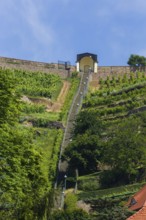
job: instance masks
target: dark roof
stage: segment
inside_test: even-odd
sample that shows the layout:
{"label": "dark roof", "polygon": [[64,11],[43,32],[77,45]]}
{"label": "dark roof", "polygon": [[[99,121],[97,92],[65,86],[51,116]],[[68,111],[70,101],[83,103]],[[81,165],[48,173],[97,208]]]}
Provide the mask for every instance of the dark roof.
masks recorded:
{"label": "dark roof", "polygon": [[94,61],[97,62],[98,62],[97,59],[97,55],[95,54],[90,53],[86,52],[87,53],[77,54],[77,62],[79,62],[82,58],[91,56]]}

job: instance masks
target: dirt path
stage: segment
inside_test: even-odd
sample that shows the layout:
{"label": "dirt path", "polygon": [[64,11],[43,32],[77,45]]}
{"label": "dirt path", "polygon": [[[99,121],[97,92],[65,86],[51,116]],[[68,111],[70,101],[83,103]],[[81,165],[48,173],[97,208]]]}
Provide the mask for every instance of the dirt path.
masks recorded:
{"label": "dirt path", "polygon": [[53,106],[49,106],[47,110],[49,112],[58,112],[60,111],[62,106],[63,106],[65,99],[70,87],[70,82],[66,81],[64,81],[63,84],[63,86],[59,95],[56,102],[51,105]]}
{"label": "dirt path", "polygon": [[49,112],[60,112],[63,105],[65,101],[66,97],[67,94],[70,88],[71,84],[71,83],[67,81],[63,81],[63,85],[61,89],[60,93],[56,101],[54,102],[51,101],[53,100],[46,98],[28,98],[27,96],[23,96],[21,100],[28,103],[42,104],[46,106],[46,111]]}
{"label": "dirt path", "polygon": [[70,83],[68,81],[64,81],[63,84],[63,86],[59,95],[57,99],[57,102],[62,103],[64,103],[67,93],[70,87]]}

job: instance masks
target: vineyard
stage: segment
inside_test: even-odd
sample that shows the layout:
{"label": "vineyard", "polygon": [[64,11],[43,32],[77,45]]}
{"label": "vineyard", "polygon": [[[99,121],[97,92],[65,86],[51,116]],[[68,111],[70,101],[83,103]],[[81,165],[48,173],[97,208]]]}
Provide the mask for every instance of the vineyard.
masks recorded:
{"label": "vineyard", "polygon": [[2,210],[0,214],[0,219],[41,219],[47,216],[50,208],[53,204],[49,205],[49,201],[51,198],[51,192],[56,176],[56,171],[59,153],[64,131],[67,115],[74,95],[77,89],[79,82],[79,78],[72,78],[64,80],[70,86],[66,88],[70,91],[66,91],[65,95],[63,95],[59,99],[62,105],[58,112],[49,109],[58,102],[58,97],[63,87],[64,82],[58,75],[17,70],[0,69],[0,83],[1,87],[0,91],[1,97],[1,103],[0,126],[1,134],[0,139],[2,144],[1,147],[1,175],[3,179],[0,192],[2,196],[0,206]]}
{"label": "vineyard", "polygon": [[[65,207],[73,206],[80,216],[80,210],[76,210],[75,205],[77,199],[90,207],[91,219],[111,219],[124,220],[131,214],[125,205],[130,197],[145,184],[146,162],[146,152],[145,148],[146,140],[146,116],[145,112],[146,108],[146,77],[144,73],[140,72],[133,72],[119,76],[114,74],[105,78],[100,78],[98,84],[94,85],[94,90],[91,83],[87,94],[84,98],[82,107],[74,123],[74,133],[70,142],[63,152],[62,158],[68,161],[68,168],[66,182],[66,188],[74,187],[76,182],[77,191],[77,195],[66,194]],[[38,72],[39,73],[17,70],[0,69],[0,93],[1,97],[0,104],[1,108],[0,117],[0,140],[1,144],[0,149],[0,157],[2,182],[0,191],[1,197],[1,202],[0,207],[2,211],[0,214],[0,219],[50,219],[50,209],[53,208],[53,187],[56,176],[56,171],[60,148],[67,120],[69,110],[76,92],[79,86],[79,79],[75,73],[70,78],[63,80],[57,75]],[[68,215],[68,212],[56,212],[55,216]],[[82,213],[88,219],[89,215]],[[75,171],[79,175],[75,176]]]}
{"label": "vineyard", "polygon": [[101,118],[106,121],[111,120],[116,120],[120,119],[125,116],[131,114],[133,109],[137,109],[137,111],[141,111],[140,108],[144,106],[145,106],[146,102],[145,94],[146,90],[146,78],[144,74],[140,72],[138,73],[131,73],[129,77],[126,73],[123,77],[117,77],[119,78],[114,77],[110,79],[108,76],[106,80],[104,80],[100,79],[100,89],[95,92],[91,93],[89,93],[85,100],[83,105],[85,110],[86,108],[87,110],[96,112],[99,117],[103,117]]}
{"label": "vineyard", "polygon": [[145,136],[146,132],[145,128],[146,116],[145,112],[146,108],[146,77],[144,73],[140,72],[132,72],[132,73],[119,76],[114,75],[106,78],[107,79],[100,78],[96,89],[89,88],[88,93],[83,101],[83,105],[76,122],[75,133],[72,142],[64,154],[64,157],[68,159],[69,163],[69,170],[68,185],[73,177],[74,169],[78,169],[79,174],[79,178],[74,177],[74,181],[77,181],[78,187],[78,200],[84,201],[86,204],[90,204],[92,219],[114,219],[124,220],[129,216],[133,214],[125,206],[130,196],[137,192],[145,183],[146,159],[145,161],[146,152],[145,147],[146,141]]}

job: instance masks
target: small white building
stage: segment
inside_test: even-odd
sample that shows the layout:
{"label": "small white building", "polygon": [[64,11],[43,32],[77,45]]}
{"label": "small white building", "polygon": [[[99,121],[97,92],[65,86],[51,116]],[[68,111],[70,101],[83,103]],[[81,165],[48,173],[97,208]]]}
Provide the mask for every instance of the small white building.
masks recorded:
{"label": "small white building", "polygon": [[97,55],[96,54],[88,53],[84,53],[80,54],[77,54],[76,68],[78,72],[82,71],[83,72],[88,72],[90,70],[95,73],[97,73],[98,65]]}

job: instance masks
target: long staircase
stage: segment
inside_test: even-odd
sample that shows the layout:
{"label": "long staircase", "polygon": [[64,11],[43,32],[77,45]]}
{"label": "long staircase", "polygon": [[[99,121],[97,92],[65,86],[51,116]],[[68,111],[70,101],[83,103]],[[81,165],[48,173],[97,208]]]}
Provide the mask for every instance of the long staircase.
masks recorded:
{"label": "long staircase", "polygon": [[74,123],[76,119],[78,113],[82,105],[83,98],[86,94],[88,89],[89,81],[91,73],[89,69],[89,72],[81,72],[81,78],[79,87],[77,92],[74,98],[68,115],[67,122],[64,134],[63,140],[61,146],[59,159],[58,166],[58,170],[57,179],[55,184],[55,188],[57,188],[57,183],[64,179],[64,175],[66,174],[68,165],[66,161],[62,161],[61,159],[64,149],[65,149],[72,139],[74,128]]}

